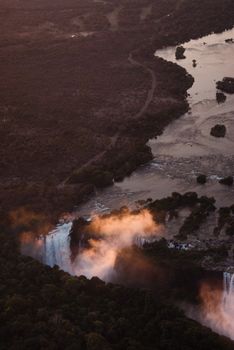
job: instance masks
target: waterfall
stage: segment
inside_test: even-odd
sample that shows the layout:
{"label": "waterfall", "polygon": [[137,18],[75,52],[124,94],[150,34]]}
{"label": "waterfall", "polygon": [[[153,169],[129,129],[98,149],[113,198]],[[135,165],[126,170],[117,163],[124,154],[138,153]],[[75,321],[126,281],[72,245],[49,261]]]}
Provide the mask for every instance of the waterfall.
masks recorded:
{"label": "waterfall", "polygon": [[[117,256],[121,253],[123,249],[129,248],[135,244],[141,247],[146,243],[155,242],[161,235],[161,226],[156,224],[151,213],[146,209],[136,212],[131,212],[127,209],[117,214],[102,216],[104,215],[95,216],[89,221],[83,218],[77,218],[73,214],[59,223],[54,230],[47,235],[42,235],[38,238],[36,235],[32,235],[32,242],[27,236],[21,244],[28,244],[28,240],[30,240],[30,246],[36,243],[37,250],[40,254],[40,259],[43,263],[52,267],[56,265],[61,269],[73,275],[84,275],[89,278],[95,276],[109,281],[113,273]],[[35,257],[33,253],[35,249],[33,249],[31,254]]]}
{"label": "waterfall", "polygon": [[228,316],[233,318],[233,328],[234,326],[234,273],[232,272],[224,272],[223,277],[223,282],[224,288],[222,302],[222,306],[224,313],[226,313]]}
{"label": "waterfall", "polygon": [[234,274],[233,269],[230,268],[227,272],[224,272],[223,277],[223,290],[218,290],[210,286],[206,286],[203,290],[203,308],[200,320],[200,322],[209,327],[216,332],[222,335],[224,335],[234,340]]}
{"label": "waterfall", "polygon": [[146,244],[150,244],[155,242],[155,240],[156,242],[158,238],[159,237],[155,236],[150,237],[142,236],[140,234],[136,236],[133,240],[133,244],[139,247],[140,248],[141,248]]}
{"label": "waterfall", "polygon": [[[75,255],[72,259],[72,252],[70,242],[70,232],[74,224],[74,222],[60,224],[48,235],[41,238],[42,240],[42,262],[52,267],[57,265],[63,270],[73,275],[78,275],[82,274],[90,278],[95,275],[104,279],[112,273],[116,257],[122,248],[129,247],[134,244],[141,247],[146,243],[151,243],[157,240],[158,236],[144,233],[145,225],[143,221],[142,234],[135,232],[136,228],[135,226],[133,232],[129,231],[126,227],[113,230],[112,226],[110,225],[111,234],[100,235],[99,239],[94,235],[92,240],[92,234],[88,232],[88,236],[84,239],[84,234],[82,234],[82,226],[75,229],[81,231],[79,238],[74,240],[74,245],[80,248],[75,251]],[[144,219],[148,225],[148,218],[143,217],[137,220],[144,221]],[[88,240],[90,240],[90,244],[87,244]],[[141,233],[141,226],[139,231]]]}
{"label": "waterfall", "polygon": [[52,267],[55,265],[57,265],[63,270],[71,274],[74,274],[73,269],[71,262],[70,256],[71,252],[70,253],[69,238],[69,234],[72,224],[71,222],[65,223],[57,226],[55,230],[53,230],[50,234],[43,238],[43,245],[42,262]]}

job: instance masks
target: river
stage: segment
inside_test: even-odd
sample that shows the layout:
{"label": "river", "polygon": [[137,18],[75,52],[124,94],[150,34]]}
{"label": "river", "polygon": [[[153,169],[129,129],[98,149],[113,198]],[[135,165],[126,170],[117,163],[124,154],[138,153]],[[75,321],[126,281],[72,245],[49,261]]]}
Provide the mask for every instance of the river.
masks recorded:
{"label": "river", "polygon": [[[234,175],[234,95],[227,95],[226,103],[218,104],[216,100],[216,82],[226,76],[234,76],[234,43],[226,43],[226,39],[234,38],[234,29],[218,34],[212,34],[197,40],[192,40],[184,44],[186,60],[175,61],[175,47],[170,47],[156,52],[155,54],[169,61],[176,62],[182,66],[194,77],[195,81],[189,92],[190,111],[169,125],[161,136],[149,141],[154,157],[153,161],[141,167],[121,183],[116,183],[111,187],[97,191],[95,195],[83,205],[74,210],[76,216],[89,217],[94,214],[108,212],[112,209],[118,208],[125,205],[134,206],[136,201],[147,198],[160,199],[176,191],[182,193],[189,191],[194,191],[201,195],[214,196],[218,206],[232,205],[234,201],[234,187],[227,187],[219,184],[217,180],[223,176]],[[65,245],[69,232],[71,224],[58,225],[56,229],[46,238],[48,244],[52,240],[57,242],[53,248],[52,256],[48,255],[44,256],[43,261],[52,265],[56,263],[60,265],[56,256],[62,255],[56,251],[56,247],[65,253]],[[224,123],[227,128],[227,134],[225,138],[218,139],[210,136],[210,128],[218,123]],[[201,173],[208,176],[208,183],[202,186],[197,184],[196,176]],[[197,66],[193,67],[193,59],[197,60]]]}
{"label": "river", "polygon": [[[212,34],[197,40],[192,40],[184,44],[186,58],[177,62],[175,58],[175,47],[166,48],[155,53],[166,60],[176,62],[185,68],[195,79],[194,84],[188,92],[190,108],[189,112],[170,124],[161,136],[149,141],[154,157],[150,163],[141,167],[121,183],[116,183],[111,187],[99,191],[83,205],[74,209],[73,216],[83,216],[87,218],[95,214],[106,213],[112,209],[119,208],[125,205],[134,207],[137,200],[150,198],[159,199],[169,195],[173,192],[183,192],[194,191],[201,195],[205,195],[215,197],[217,206],[233,205],[234,201],[234,187],[228,187],[221,185],[218,181],[222,176],[234,176],[234,95],[228,95],[225,103],[218,104],[216,100],[216,81],[221,80],[226,76],[234,76],[234,43],[226,42],[226,39],[234,38],[234,29],[219,34]],[[22,245],[22,252],[33,256],[51,266],[56,264],[66,271],[72,274],[80,273],[70,262],[69,233],[72,223],[68,221],[61,223],[48,235],[34,242],[28,242]],[[227,131],[226,137],[218,139],[210,135],[210,129],[217,123],[225,124]],[[198,174],[206,174],[209,181],[204,185],[197,184],[196,178]],[[207,321],[216,331],[218,328]],[[221,331],[231,337],[230,332]],[[196,66],[192,63],[196,59]]]}
{"label": "river", "polygon": [[[224,206],[233,204],[234,190],[220,185],[217,180],[223,176],[234,175],[234,121],[233,117],[234,105],[234,95],[227,95],[226,103],[218,104],[216,100],[216,81],[221,80],[226,76],[232,76],[234,72],[234,44],[226,43],[225,39],[234,37],[234,29],[223,33],[210,35],[197,40],[192,40],[184,45],[186,60],[175,61],[175,48],[169,48],[156,52],[157,55],[169,61],[176,62],[185,68],[195,79],[194,86],[188,91],[189,95],[190,111],[179,119],[171,123],[165,130],[162,136],[150,141],[149,144],[153,152],[154,158],[152,162],[140,168],[120,184],[116,184],[112,187],[101,191],[80,209],[81,213],[87,215],[91,212],[98,212],[133,203],[137,200],[148,197],[157,198],[162,198],[169,195],[174,191],[180,192],[195,191],[201,195],[215,196],[218,205]],[[227,128],[227,136],[223,139],[218,139],[210,136],[210,128],[218,123],[225,124]],[[209,182],[204,186],[197,185],[195,176],[201,173],[209,176]],[[197,60],[197,67],[193,67],[193,59]]]}

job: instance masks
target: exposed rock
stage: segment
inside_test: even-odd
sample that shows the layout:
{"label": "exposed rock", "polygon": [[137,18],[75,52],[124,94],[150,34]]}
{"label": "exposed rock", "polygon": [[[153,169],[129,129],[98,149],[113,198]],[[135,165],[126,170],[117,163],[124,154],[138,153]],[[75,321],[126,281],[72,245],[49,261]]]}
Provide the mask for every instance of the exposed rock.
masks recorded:
{"label": "exposed rock", "polygon": [[202,174],[198,176],[197,179],[197,183],[201,184],[205,184],[207,182],[207,178],[206,175],[202,175]]}
{"label": "exposed rock", "polygon": [[195,59],[193,59],[193,66],[194,68],[197,67],[197,63]]}
{"label": "exposed rock", "polygon": [[222,81],[218,81],[216,84],[218,89],[227,93],[231,93],[230,94],[234,93],[234,78],[230,77],[224,77]]}
{"label": "exposed rock", "polygon": [[219,124],[218,124],[214,126],[211,130],[210,134],[215,137],[225,137],[226,133],[226,129],[225,125]]}
{"label": "exposed rock", "polygon": [[226,95],[225,94],[221,92],[217,92],[216,95],[216,99],[218,103],[224,103],[226,100]]}
{"label": "exposed rock", "polygon": [[224,178],[219,181],[219,183],[224,185],[231,186],[232,186],[234,181],[232,176],[230,176],[225,178]]}
{"label": "exposed rock", "polygon": [[88,235],[88,230],[89,222],[87,221],[83,218],[80,218],[73,221],[71,229],[69,235],[70,240],[71,260],[74,261],[79,252],[80,248],[87,247],[89,243],[88,241],[90,237],[89,233]]}
{"label": "exposed rock", "polygon": [[186,58],[184,54],[185,52],[185,48],[183,46],[178,46],[176,49],[176,51],[175,55],[177,60],[184,59]]}

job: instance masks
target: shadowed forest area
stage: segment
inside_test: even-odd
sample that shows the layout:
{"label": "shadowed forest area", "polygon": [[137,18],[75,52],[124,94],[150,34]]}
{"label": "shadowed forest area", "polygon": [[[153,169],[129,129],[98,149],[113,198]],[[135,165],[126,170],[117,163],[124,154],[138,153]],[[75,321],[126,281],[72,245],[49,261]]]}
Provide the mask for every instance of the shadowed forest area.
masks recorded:
{"label": "shadowed forest area", "polygon": [[44,266],[32,259],[19,254],[17,246],[13,244],[10,234],[3,233],[0,237],[1,248],[0,259],[1,268],[0,273],[1,284],[0,295],[0,339],[1,349],[16,349],[23,350],[40,349],[57,350],[62,349],[77,350],[136,350],[167,350],[171,349],[180,350],[206,350],[211,348],[215,350],[233,350],[233,343],[226,338],[219,336],[195,322],[186,318],[184,314],[165,300],[163,290],[152,293],[146,289],[135,289],[113,284],[106,284],[95,276],[90,281],[84,277],[74,277],[55,268]]}

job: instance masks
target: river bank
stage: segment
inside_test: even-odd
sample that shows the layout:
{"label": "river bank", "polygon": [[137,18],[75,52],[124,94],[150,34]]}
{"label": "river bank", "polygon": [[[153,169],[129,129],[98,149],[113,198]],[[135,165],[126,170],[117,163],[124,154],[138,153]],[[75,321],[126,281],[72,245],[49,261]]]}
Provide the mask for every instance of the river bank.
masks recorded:
{"label": "river bank", "polygon": [[[228,96],[226,103],[219,105],[216,99],[215,80],[233,71],[233,64],[230,53],[234,48],[227,43],[226,39],[233,35],[233,30],[221,34],[214,35],[186,44],[188,57],[183,63],[192,69],[192,57],[196,57],[199,66],[196,72],[195,83],[189,92],[190,112],[167,127],[162,135],[149,143],[153,150],[154,160],[147,166],[142,168],[121,183],[100,191],[92,199],[76,209],[66,221],[59,224],[48,236],[31,238],[26,234],[22,236],[22,252],[35,258],[50,266],[57,265],[72,275],[83,274],[90,278],[95,274],[105,280],[137,287],[160,288],[169,294],[170,298],[177,301],[188,317],[192,318],[220,333],[233,339],[233,313],[227,308],[233,299],[231,282],[223,290],[221,273],[234,264],[233,248],[234,244],[233,237],[226,233],[226,222],[223,222],[222,211],[215,210],[214,203],[218,208],[233,205],[233,188],[223,186],[217,182],[222,176],[233,175],[233,128],[232,119],[234,106],[232,96]],[[124,205],[134,208],[150,208],[155,206],[156,223],[161,225],[157,229],[157,240],[162,237],[168,241],[149,242],[143,237],[137,238],[137,242],[141,241],[147,243],[138,250],[130,247],[136,240],[131,241],[129,246],[121,245],[122,240],[120,232],[123,228],[121,222],[118,223],[118,237],[116,241],[119,252],[115,262],[112,255],[115,244],[102,239],[91,245],[91,250],[85,248],[76,236],[74,240],[80,251],[72,257],[71,234],[74,219],[83,215],[89,221],[91,216],[95,220],[95,214],[101,215]],[[228,127],[227,139],[222,140],[213,139],[209,134],[210,128],[221,119]],[[213,60],[213,71],[217,73],[219,65],[224,66],[228,71],[218,73],[217,77],[211,76],[207,84],[203,84],[203,75],[210,63],[210,56]],[[175,48],[171,48],[156,53],[174,60]],[[197,184],[196,177],[201,172],[207,176],[208,182],[204,185]],[[190,192],[185,197],[175,194],[171,198],[163,199],[171,193],[180,190]],[[134,225],[128,221],[123,231],[126,236],[131,224],[134,228],[138,219],[134,218]],[[161,200],[142,202],[142,199],[154,197]],[[216,203],[204,196],[211,196],[217,199]],[[198,199],[192,191],[198,192],[202,197]],[[212,204],[208,214],[203,216],[210,204]],[[195,305],[188,303],[189,299],[197,301]],[[116,210],[110,215],[111,221],[116,214]],[[186,197],[185,208],[180,204]],[[190,199],[194,202],[189,210]],[[139,227],[136,232],[142,232]],[[77,234],[80,237],[82,230]],[[110,265],[112,268],[110,278]]]}
{"label": "river bank", "polygon": [[[169,196],[173,192],[196,192],[199,196],[215,197],[215,207],[231,206],[233,202],[233,188],[218,183],[219,177],[233,175],[233,147],[227,147],[227,143],[233,143],[232,115],[234,107],[232,96],[228,96],[227,101],[221,105],[215,100],[216,93],[215,80],[220,79],[224,73],[228,75],[232,72],[233,64],[230,53],[234,50],[234,46],[225,41],[234,34],[234,29],[220,34],[213,34],[195,41],[191,41],[186,44],[188,57],[182,63],[190,72],[194,71],[195,76],[195,82],[189,92],[190,111],[178,120],[169,125],[163,134],[155,140],[151,140],[149,144],[152,148],[154,156],[153,161],[143,167],[121,183],[116,183],[111,187],[100,191],[83,205],[74,210],[71,215],[72,219],[82,216],[86,218],[95,215],[100,215],[121,207],[137,208],[142,199],[152,198],[159,199]],[[224,271],[234,262],[232,252],[234,243],[232,238],[225,233],[225,225],[219,228],[218,236],[216,228],[221,214],[216,210],[193,232],[188,229],[187,246],[205,252],[223,247],[222,254],[226,252],[221,260],[215,261],[206,254],[202,266],[210,270]],[[70,262],[70,255],[69,234],[72,224],[68,217],[67,223],[61,224],[48,236],[37,242],[35,255],[41,260],[52,266],[57,264],[71,273],[73,269]],[[186,220],[190,217],[191,213],[182,211],[177,213],[178,218],[164,222],[162,233],[168,240],[174,240]],[[220,117],[224,121],[224,115],[228,126],[228,134],[226,139],[222,140],[213,139],[209,134],[209,129]],[[175,47],[156,52],[163,57],[174,60],[175,54]],[[202,78],[210,65],[217,76],[209,75],[209,80],[204,85]],[[207,175],[208,182],[204,185],[197,184],[196,177],[200,173]],[[24,246],[24,254],[32,249],[34,238]],[[209,124],[204,135],[200,132],[199,128],[203,128],[208,119]],[[195,69],[192,64],[192,57],[196,57],[199,67]],[[224,67],[225,71],[219,72],[219,66]],[[225,149],[229,150],[224,155]]]}
{"label": "river bank", "polygon": [[[58,7],[52,5],[38,4],[29,9],[27,4],[4,4],[2,26],[6,27],[1,53],[2,81],[7,82],[1,90],[1,111],[3,150],[2,158],[1,188],[2,216],[18,208],[26,207],[30,210],[46,213],[51,221],[64,211],[70,210],[94,191],[93,180],[71,184],[63,182],[93,159],[99,159],[99,178],[107,171],[106,182],[110,183],[113,177],[123,178],[151,156],[149,150],[145,145],[149,138],[160,133],[167,124],[186,110],[187,106],[184,96],[188,83],[185,71],[158,59],[153,59],[154,50],[163,46],[200,36],[213,30],[220,31],[233,25],[232,2],[225,0],[225,3],[193,2],[182,1],[177,7],[173,2],[153,5],[147,18],[143,16],[141,21],[135,21],[138,11],[129,10],[128,4],[123,4],[123,11],[116,15],[118,26],[113,30],[101,25],[100,8],[106,13],[111,12],[110,6],[104,3],[96,3],[93,9],[90,2],[81,7],[86,17],[90,10],[97,18],[95,33],[86,37],[78,35],[80,30],[90,32],[90,20],[83,21],[81,28],[73,29],[81,19],[77,14],[77,6],[66,4],[66,10],[61,3]],[[154,101],[137,121],[131,118],[138,113],[144,105],[151,87],[150,75],[145,68],[131,64],[128,59],[130,53],[137,50],[138,54],[133,58],[156,73],[157,85]],[[195,31],[193,24],[194,20],[187,6],[192,6],[200,22]],[[29,20],[27,31],[19,20],[22,10]],[[178,92],[177,80],[179,76],[184,85]],[[215,11],[221,14],[218,23],[213,15]],[[145,8],[145,4],[134,4],[138,9]],[[40,14],[34,22],[36,12]],[[115,147],[109,153],[112,143]],[[105,158],[98,157],[105,153]],[[83,61],[82,57],[90,58]],[[21,34],[17,34],[17,27]],[[186,26],[187,32],[182,29]]]}

